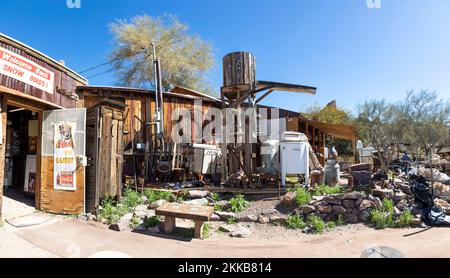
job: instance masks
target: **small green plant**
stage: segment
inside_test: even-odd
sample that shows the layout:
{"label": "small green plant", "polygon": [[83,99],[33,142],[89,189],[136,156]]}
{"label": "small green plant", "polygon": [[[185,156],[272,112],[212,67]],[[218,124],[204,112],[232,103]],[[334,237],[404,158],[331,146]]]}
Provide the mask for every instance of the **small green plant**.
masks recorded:
{"label": "small green plant", "polygon": [[215,192],[216,193],[213,193],[212,192],[211,197],[214,202],[218,202],[220,199],[220,198],[219,194]]}
{"label": "small green plant", "polygon": [[304,222],[302,217],[298,215],[290,215],[287,217],[286,224],[286,228],[291,229],[303,229],[307,226],[306,225]]}
{"label": "small green plant", "polygon": [[126,189],[123,195],[122,203],[128,208],[132,209],[134,208],[143,202],[141,197],[139,193],[136,191],[129,188],[127,189]]}
{"label": "small green plant", "polygon": [[161,218],[158,216],[151,216],[153,217],[149,217],[145,218],[144,222],[143,223],[146,228],[154,227],[160,224]]}
{"label": "small green plant", "polygon": [[112,224],[118,222],[123,215],[129,211],[129,208],[125,207],[121,204],[117,204],[117,202],[112,198],[108,196],[101,201],[101,204],[98,213],[98,218],[106,220],[107,224]]}
{"label": "small green plant", "polygon": [[296,199],[295,201],[298,206],[305,205],[309,204],[311,202],[312,198],[312,197],[309,191],[303,187],[297,187],[295,191],[296,193]]}
{"label": "small green plant", "polygon": [[383,210],[388,213],[393,214],[394,212],[394,203],[391,199],[385,198],[382,202],[383,206]]}
{"label": "small green plant", "polygon": [[317,185],[314,189],[313,194],[315,196],[319,196],[336,194],[341,193],[343,192],[343,188],[339,186],[318,185]]}
{"label": "small green plant", "polygon": [[324,221],[319,217],[313,214],[308,217],[308,223],[314,233],[318,234],[322,233],[325,229],[326,225]]}
{"label": "small green plant", "polygon": [[[182,189],[182,190],[178,192],[176,200],[177,202],[181,202],[185,201],[189,199],[189,191],[185,189]],[[167,197],[166,195],[165,197]]]}
{"label": "small green plant", "polygon": [[408,210],[406,210],[402,212],[402,213],[398,218],[396,221],[396,227],[403,228],[411,226],[413,223],[414,217],[410,211]]}
{"label": "small green plant", "polygon": [[132,230],[133,229],[137,227],[140,223],[141,222],[139,218],[135,216],[134,215],[129,224],[129,226]]}
{"label": "small green plant", "polygon": [[223,211],[223,207],[222,206],[218,204],[214,204],[214,211]]}
{"label": "small green plant", "polygon": [[327,222],[326,225],[327,229],[333,229],[337,227],[337,224],[333,221],[329,221],[331,222]]}
{"label": "small green plant", "polygon": [[375,226],[376,229],[385,229],[387,226],[388,228],[387,216],[386,212],[381,210],[376,209],[371,211],[370,216],[371,223]]}
{"label": "small green plant", "polygon": [[229,200],[229,203],[230,211],[235,212],[241,212],[246,209],[249,203],[246,201],[243,195],[237,195],[237,196]]}
{"label": "small green plant", "polygon": [[202,233],[202,238],[208,238],[210,236],[211,226],[209,223],[205,223],[203,226]]}
{"label": "small green plant", "polygon": [[412,214],[408,211],[403,212],[395,221],[395,212],[394,203],[391,199],[385,198],[382,203],[383,205],[381,209],[376,209],[371,211],[370,218],[371,222],[375,227],[377,229],[393,228],[400,227],[405,227],[410,226],[413,220]]}
{"label": "small green plant", "polygon": [[143,195],[147,197],[148,201],[150,204],[158,200],[162,200],[161,199],[165,200],[169,202],[175,201],[175,197],[174,196],[171,192],[167,191],[160,191],[148,188],[144,190]]}
{"label": "small green plant", "polygon": [[336,221],[336,225],[339,226],[343,226],[345,225],[345,221],[342,215],[339,215]]}
{"label": "small green plant", "polygon": [[231,217],[227,219],[227,223],[231,225],[234,224],[238,223],[237,222],[235,218]]}

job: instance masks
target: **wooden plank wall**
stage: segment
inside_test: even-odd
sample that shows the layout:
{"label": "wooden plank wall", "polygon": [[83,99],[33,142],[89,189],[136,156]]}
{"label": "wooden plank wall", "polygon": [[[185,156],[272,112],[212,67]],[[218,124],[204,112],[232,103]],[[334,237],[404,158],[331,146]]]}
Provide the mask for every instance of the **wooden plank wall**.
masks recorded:
{"label": "wooden plank wall", "polygon": [[84,209],[84,189],[85,185],[84,176],[85,167],[80,166],[77,161],[77,169],[76,173],[77,181],[77,186],[76,191],[72,191],[54,190],[54,160],[53,156],[42,156],[41,179],[41,209],[47,212],[59,214],[65,214],[70,215],[83,213]]}
{"label": "wooden plank wall", "polygon": [[[83,91],[79,93],[81,100],[77,103],[77,107],[82,107],[89,108],[105,97],[121,101],[128,106],[125,113],[124,130],[130,132],[124,136],[124,141],[125,151],[130,151],[132,139],[135,139],[135,142],[146,143],[145,123],[153,122],[153,115],[156,110],[156,106],[153,94],[145,94],[134,92],[128,92],[106,91],[93,93],[89,91]],[[179,108],[183,108],[188,109],[192,113],[194,105],[194,100],[187,98],[171,96],[164,96],[164,129],[167,141],[171,143],[171,138],[172,128],[176,125],[176,121],[172,121],[172,112]],[[213,102],[202,101],[202,119],[209,109],[215,105]],[[194,132],[192,136],[194,139]]]}

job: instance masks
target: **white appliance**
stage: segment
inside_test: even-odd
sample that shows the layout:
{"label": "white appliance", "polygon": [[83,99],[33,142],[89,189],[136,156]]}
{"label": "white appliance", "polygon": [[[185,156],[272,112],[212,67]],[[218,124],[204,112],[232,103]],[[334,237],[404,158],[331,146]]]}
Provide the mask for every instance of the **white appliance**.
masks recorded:
{"label": "white appliance", "polygon": [[202,144],[193,144],[194,152],[194,172],[198,174],[215,174],[220,172],[219,165],[219,159],[221,155],[221,149],[216,146],[212,145]]}
{"label": "white appliance", "polygon": [[359,155],[360,163],[369,163],[372,167],[374,163],[373,158],[373,153],[377,152],[376,151],[373,147],[368,147],[360,149],[359,150]]}
{"label": "white appliance", "polygon": [[309,143],[307,138],[304,134],[296,132],[284,132],[282,135],[282,140],[280,144],[280,151],[281,173],[281,178],[283,189],[286,185],[286,176],[290,175],[294,175],[305,174],[305,186],[309,186]]}

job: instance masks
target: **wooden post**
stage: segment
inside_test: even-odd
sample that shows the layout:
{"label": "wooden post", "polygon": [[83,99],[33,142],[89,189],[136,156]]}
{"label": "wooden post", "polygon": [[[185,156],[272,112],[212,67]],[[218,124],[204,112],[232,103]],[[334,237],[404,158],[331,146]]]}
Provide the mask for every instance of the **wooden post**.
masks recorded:
{"label": "wooden post", "polygon": [[193,221],[195,222],[194,234],[194,238],[202,238],[202,234],[204,223],[204,221],[197,220]]}
{"label": "wooden post", "polygon": [[165,216],[164,227],[164,232],[165,234],[170,233],[174,230],[176,223],[176,219],[175,217]]}
{"label": "wooden post", "polygon": [[6,142],[6,138],[7,116],[7,106],[6,101],[3,96],[0,95],[0,108],[2,135],[0,147],[0,221],[2,221],[2,208],[3,194],[4,178],[5,160]]}

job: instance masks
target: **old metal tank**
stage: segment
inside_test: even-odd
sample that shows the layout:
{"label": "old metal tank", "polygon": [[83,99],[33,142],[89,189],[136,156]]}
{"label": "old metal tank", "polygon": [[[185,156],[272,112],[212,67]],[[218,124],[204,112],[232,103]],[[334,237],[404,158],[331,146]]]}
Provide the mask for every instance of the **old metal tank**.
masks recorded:
{"label": "old metal tank", "polygon": [[340,168],[339,163],[335,160],[331,159],[326,162],[324,172],[325,170],[325,184],[332,186],[336,185],[339,183],[340,179]]}

